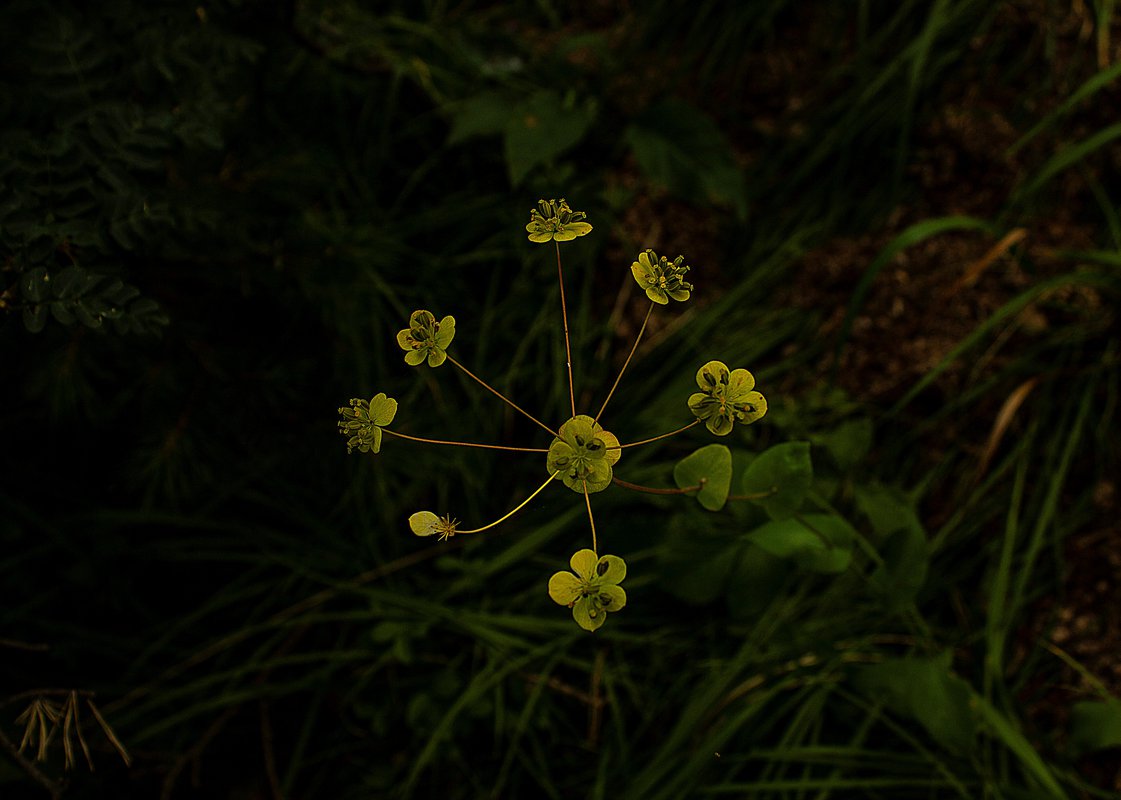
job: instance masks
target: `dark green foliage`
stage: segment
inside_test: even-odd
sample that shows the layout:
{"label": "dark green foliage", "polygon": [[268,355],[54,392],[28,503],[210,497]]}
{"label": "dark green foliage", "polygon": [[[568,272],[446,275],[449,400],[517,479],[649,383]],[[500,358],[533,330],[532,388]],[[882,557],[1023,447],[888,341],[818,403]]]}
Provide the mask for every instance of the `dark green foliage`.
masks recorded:
{"label": "dark green foliage", "polygon": [[[66,4],[17,2],[7,5],[0,43],[4,65],[5,127],[0,139],[0,258],[5,264],[7,311],[21,312],[27,329],[38,333],[49,317],[39,303],[50,301],[50,316],[64,325],[77,320],[93,328],[110,319],[116,332],[155,333],[168,322],[153,299],[141,298],[120,279],[131,277],[142,262],[167,249],[162,241],[205,220],[183,199],[175,173],[187,154],[218,150],[223,144],[223,127],[231,115],[230,99],[219,88],[261,52],[258,44],[221,31],[211,32],[189,8],[149,8],[139,14],[130,3],[105,3],[98,14],[82,14]],[[41,300],[28,296],[27,287],[56,274],[69,287]],[[25,288],[21,294],[11,292],[15,282]]]}

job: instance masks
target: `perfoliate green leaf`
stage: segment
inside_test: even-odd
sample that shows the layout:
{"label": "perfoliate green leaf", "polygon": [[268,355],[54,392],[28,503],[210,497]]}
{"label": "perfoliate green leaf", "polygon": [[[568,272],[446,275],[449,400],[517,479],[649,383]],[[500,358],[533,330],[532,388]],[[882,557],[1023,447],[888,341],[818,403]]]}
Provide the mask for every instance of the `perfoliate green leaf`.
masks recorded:
{"label": "perfoliate green leaf", "polygon": [[709,200],[730,206],[741,220],[747,216],[747,202],[743,174],[736,162],[733,151],[717,125],[701,111],[681,101],[667,101],[648,108],[625,131],[624,138],[631,148],[642,172],[651,183],[664,186],[677,196],[690,201]]}
{"label": "perfoliate green leaf", "polygon": [[595,116],[594,104],[576,102],[573,98],[563,99],[552,90],[540,90],[515,107],[505,126],[505,152],[511,183],[517,187],[532,169],[551,160],[576,144],[583,138]]}
{"label": "perfoliate green leaf", "polygon": [[717,511],[723,508],[729,494],[732,472],[732,458],[730,450],[722,444],[713,444],[702,447],[678,462],[674,469],[674,481],[680,489],[701,486],[695,497],[703,507],[712,511]]}
{"label": "perfoliate green leaf", "polygon": [[742,492],[752,497],[752,501],[762,506],[771,519],[783,519],[791,516],[799,510],[813,479],[809,442],[791,442],[777,445],[761,453],[750,465],[743,475]]}
{"label": "perfoliate green leaf", "polygon": [[958,754],[968,753],[973,745],[977,726],[970,704],[971,691],[969,685],[950,670],[952,652],[947,650],[937,656],[894,659],[875,664],[855,668],[853,681],[857,689],[876,702],[884,702],[890,710],[901,716],[918,721],[934,739],[947,749]]}
{"label": "perfoliate green leaf", "polygon": [[884,563],[876,568],[870,578],[871,584],[880,594],[889,610],[895,611],[903,608],[912,602],[925,582],[929,559],[929,542],[921,529],[903,528],[888,536],[880,545],[878,549]]}
{"label": "perfoliate green leaf", "polygon": [[913,600],[925,581],[929,558],[929,545],[927,536],[912,502],[900,493],[887,487],[871,486],[858,486],[855,490],[855,505],[868,519],[876,536],[878,550],[884,563],[875,570],[871,577],[872,586],[878,590],[890,610],[902,609]]}
{"label": "perfoliate green leaf", "polygon": [[1121,700],[1112,698],[1106,701],[1083,701],[1074,704],[1071,710],[1069,744],[1073,755],[1078,756],[1098,750],[1115,747],[1121,747]]}
{"label": "perfoliate green leaf", "polygon": [[501,133],[511,115],[512,107],[508,98],[501,93],[487,91],[466,99],[455,106],[452,112],[452,123],[447,142],[450,146],[473,136],[496,134]]}
{"label": "perfoliate green leaf", "polygon": [[853,533],[851,526],[839,516],[826,514],[814,514],[798,518],[791,518],[771,521],[749,532],[746,539],[772,555],[787,559],[810,571],[829,574],[843,572],[851,562]]}
{"label": "perfoliate green leaf", "polygon": [[873,434],[872,421],[866,417],[847,421],[830,431],[809,436],[812,442],[825,448],[842,470],[850,470],[862,461],[871,449]]}
{"label": "perfoliate green leaf", "polygon": [[662,577],[658,584],[687,603],[698,604],[710,603],[719,596],[727,584],[729,571],[735,562],[735,553],[744,546],[734,536],[698,529],[694,514],[677,514],[670,520],[666,542],[659,548],[660,566]]}
{"label": "perfoliate green leaf", "polygon": [[729,555],[730,572],[726,593],[726,600],[731,616],[737,619],[758,618],[777,597],[781,597],[783,587],[794,568],[789,561],[780,558],[758,547],[740,542],[737,550]]}

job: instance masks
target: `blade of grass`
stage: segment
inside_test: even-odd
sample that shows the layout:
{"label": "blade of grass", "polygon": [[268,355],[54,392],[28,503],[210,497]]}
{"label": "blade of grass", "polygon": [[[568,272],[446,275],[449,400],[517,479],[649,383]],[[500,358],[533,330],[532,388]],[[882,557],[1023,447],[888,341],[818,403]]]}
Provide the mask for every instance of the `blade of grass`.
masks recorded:
{"label": "blade of grass", "polygon": [[1083,140],[1066,146],[1050,157],[1034,175],[1013,192],[1010,203],[1014,205],[1021,203],[1035,193],[1054,177],[1121,136],[1121,123],[1114,123]]}
{"label": "blade of grass", "polygon": [[1090,273],[1083,273],[1059,276],[1039,284],[1025,291],[1002,306],[955,347],[886,412],[887,417],[893,416],[912,401],[920,392],[928,386],[961,355],[973,346],[990,331],[1001,323],[1015,315],[1047,293],[1062,286],[1077,285],[1106,288],[1113,287],[1113,280],[1107,276]]}
{"label": "blade of grass", "polygon": [[993,231],[991,224],[975,218],[964,216],[950,216],[922,221],[907,228],[888,244],[869,265],[852,293],[845,316],[842,322],[834,350],[834,376],[839,367],[840,356],[851,332],[852,325],[870,290],[875,279],[883,269],[891,263],[900,252],[925,240],[946,232],[976,230]]}
{"label": "blade of grass", "polygon": [[1083,101],[1110,84],[1121,75],[1121,62],[1109,68],[1100,71],[1084,83],[1056,108],[1033,126],[1005,151],[1006,157],[1011,157],[1040,134],[1055,125],[1060,119],[1068,114]]}

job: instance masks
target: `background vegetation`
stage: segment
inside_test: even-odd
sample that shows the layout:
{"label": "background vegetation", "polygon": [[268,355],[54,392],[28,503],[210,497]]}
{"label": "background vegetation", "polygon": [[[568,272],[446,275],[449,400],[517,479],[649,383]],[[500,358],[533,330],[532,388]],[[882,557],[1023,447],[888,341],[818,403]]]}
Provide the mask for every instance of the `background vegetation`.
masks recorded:
{"label": "background vegetation", "polygon": [[[0,12],[0,441],[4,442],[0,494],[0,796],[141,798],[509,797],[1028,798],[1121,796],[1117,456],[1121,38],[1111,0],[904,0],[602,3],[350,2],[343,0],[70,3],[12,0]],[[387,442],[381,456],[346,456],[334,409],[382,390],[402,400],[396,428],[415,435],[541,445],[534,429],[456,373],[406,369],[392,337],[415,307],[457,316],[457,356],[550,421],[568,416],[556,287],[550,263],[521,231],[537,198],[563,196],[587,213],[596,230],[565,249],[578,402],[602,398],[642,319],[628,265],[641,247],[686,254],[696,288],[689,311],[659,314],[611,407],[611,429],[625,441],[680,426],[695,367],[712,358],[752,369],[772,405],[764,421],[729,437],[739,461],[777,441],[811,441],[816,471],[811,507],[836,509],[863,535],[865,545],[846,573],[821,576],[746,544],[753,511],[705,512],[687,498],[652,499],[613,489],[595,498],[605,550],[627,557],[629,606],[590,636],[547,599],[545,582],[587,538],[582,506],[560,488],[491,535],[434,546],[407,533],[405,516],[426,507],[481,523],[502,513],[544,478],[538,458]],[[704,433],[634,452],[617,473],[631,480],[671,486],[673,463],[709,438]],[[80,720],[57,732],[35,768],[36,743],[16,756],[34,702],[61,703],[81,690]],[[85,702],[91,699],[133,760],[128,769]],[[96,770],[86,768],[73,729],[82,730]]]}

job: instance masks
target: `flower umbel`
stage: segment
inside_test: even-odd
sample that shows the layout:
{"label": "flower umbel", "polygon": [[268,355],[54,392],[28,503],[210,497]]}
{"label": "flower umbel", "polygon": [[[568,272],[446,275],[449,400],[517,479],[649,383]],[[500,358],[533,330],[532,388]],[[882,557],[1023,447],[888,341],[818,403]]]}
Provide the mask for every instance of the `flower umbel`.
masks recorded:
{"label": "flower umbel", "polygon": [[339,432],[348,437],[347,444],[348,454],[355,449],[364,452],[379,453],[383,435],[382,427],[387,426],[391,423],[396,413],[398,405],[397,400],[387,397],[386,393],[379,393],[369,401],[356,398],[350,400],[350,406],[337,409],[344,419],[338,423]]}
{"label": "flower umbel", "polygon": [[684,264],[684,256],[678,256],[673,262],[669,262],[664,256],[660,257],[652,250],[648,249],[638,255],[638,260],[632,263],[631,268],[632,274],[649,299],[658,304],[667,305],[669,298],[682,302],[689,298],[693,285],[683,280],[685,274],[691,268]]}
{"label": "flower umbel", "polygon": [[724,363],[717,361],[710,361],[700,368],[696,376],[696,381],[701,391],[690,396],[687,403],[697,419],[706,421],[706,427],[713,433],[720,436],[728,434],[736,421],[746,424],[756,421],[765,415],[767,408],[766,400],[760,392],[753,391],[755,380],[751,373],[745,369],[730,371]]}
{"label": "flower umbel", "polygon": [[572,572],[561,571],[554,574],[549,581],[549,596],[557,603],[571,608],[576,622],[585,630],[594,631],[604,624],[607,612],[618,611],[626,605],[626,592],[618,585],[626,577],[626,564],[622,558],[612,555],[600,557],[591,549],[582,549],[571,557],[570,564]]}
{"label": "flower umbel", "polygon": [[567,487],[578,493],[601,491],[611,484],[613,475],[612,466],[619,460],[621,453],[619,440],[587,415],[579,415],[570,419],[558,429],[559,437],[554,439],[547,454],[547,471],[556,472]]}
{"label": "flower umbel", "polygon": [[586,213],[573,211],[562,197],[560,200],[538,200],[538,209],[531,209],[531,220],[526,226],[530,242],[543,243],[554,240],[558,242],[570,241],[593,230],[591,225],[583,221],[586,217]]}
{"label": "flower umbel", "polygon": [[426,310],[416,310],[410,316],[409,327],[398,332],[397,341],[400,347],[406,351],[404,359],[407,364],[414,366],[421,364],[426,358],[430,367],[440,366],[446,359],[446,349],[450,344],[455,334],[455,319],[451,316],[446,316],[438,322],[433,314]]}

